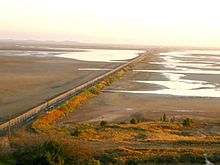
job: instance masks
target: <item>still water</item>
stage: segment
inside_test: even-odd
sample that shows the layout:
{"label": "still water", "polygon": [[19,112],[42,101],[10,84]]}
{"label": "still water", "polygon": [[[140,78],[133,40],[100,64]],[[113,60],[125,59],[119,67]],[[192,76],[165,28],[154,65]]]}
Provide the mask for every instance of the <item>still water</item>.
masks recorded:
{"label": "still water", "polygon": [[134,58],[138,56],[140,54],[138,53],[143,53],[143,51],[129,50],[116,50],[98,49],[84,49],[88,51],[82,52],[74,52],[62,54],[60,54],[55,56],[60,57],[66,58],[75,59],[83,61],[88,61],[105,62],[121,62],[123,59],[124,63],[126,60]]}
{"label": "still water", "polygon": [[149,73],[160,74],[163,78],[163,80],[150,80],[148,81],[139,79],[137,80],[130,80],[137,83],[141,83],[159,85],[158,89],[154,90],[144,90],[146,89],[136,91],[124,90],[109,90],[107,91],[114,92],[130,93],[143,94],[170,95],[179,96],[204,97],[220,97],[220,51],[216,51],[186,50],[185,51],[173,52],[160,53],[159,61],[148,62],[152,65],[160,65],[160,69],[154,70],[134,70],[134,72],[144,72]]}
{"label": "still water", "polygon": [[69,50],[69,52],[62,52],[63,49],[59,48],[59,49],[52,48],[55,50],[51,51],[22,51],[4,50],[0,50],[0,56],[24,56],[43,57],[58,57],[63,58],[74,59],[82,61],[99,62],[125,62],[130,59],[137,57],[140,53],[144,53],[144,51],[130,50],[121,50],[101,49],[69,49],[65,48],[65,50]]}

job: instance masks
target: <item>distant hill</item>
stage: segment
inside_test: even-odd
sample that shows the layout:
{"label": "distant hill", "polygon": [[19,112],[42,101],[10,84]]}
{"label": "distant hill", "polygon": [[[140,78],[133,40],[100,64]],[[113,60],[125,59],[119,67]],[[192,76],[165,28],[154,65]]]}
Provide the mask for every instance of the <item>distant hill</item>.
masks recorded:
{"label": "distant hill", "polygon": [[44,47],[48,47],[55,48],[53,47],[60,48],[85,48],[104,49],[124,49],[141,50],[145,50],[149,48],[149,47],[153,48],[152,47],[158,48],[158,46],[154,46],[138,45],[117,44],[111,44],[93,43],[84,43],[76,41],[57,41],[47,40],[43,41],[35,40],[22,40],[4,39],[0,39],[0,50],[2,47],[9,46],[29,46]]}

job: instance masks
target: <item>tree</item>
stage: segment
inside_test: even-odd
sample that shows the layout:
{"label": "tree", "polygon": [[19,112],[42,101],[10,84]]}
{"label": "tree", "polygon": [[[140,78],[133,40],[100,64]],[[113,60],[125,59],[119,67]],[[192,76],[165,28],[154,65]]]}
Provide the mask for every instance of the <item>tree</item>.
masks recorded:
{"label": "tree", "polygon": [[162,118],[162,122],[163,120],[164,122],[168,120],[166,115],[165,112]]}
{"label": "tree", "polygon": [[175,117],[172,117],[170,120],[171,123],[174,123],[175,121]]}

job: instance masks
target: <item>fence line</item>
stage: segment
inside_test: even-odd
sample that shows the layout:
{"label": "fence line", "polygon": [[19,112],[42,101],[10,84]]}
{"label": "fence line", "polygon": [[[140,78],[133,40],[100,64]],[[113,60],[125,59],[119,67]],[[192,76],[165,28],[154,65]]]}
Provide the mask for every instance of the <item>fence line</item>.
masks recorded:
{"label": "fence line", "polygon": [[121,65],[110,71],[94,78],[94,79],[88,81],[80,85],[61,94],[51,99],[46,102],[39,105],[20,115],[2,124],[0,124],[0,131],[3,131],[9,128],[9,127],[17,125],[33,117],[38,114],[44,110],[49,107],[53,108],[56,104],[57,105],[65,100],[66,100],[78,92],[79,92],[86,88],[90,87],[96,83],[117,72],[121,70],[127,66],[131,64],[136,63],[141,61],[145,58],[147,54],[146,53],[142,55],[141,55],[126,63]]}

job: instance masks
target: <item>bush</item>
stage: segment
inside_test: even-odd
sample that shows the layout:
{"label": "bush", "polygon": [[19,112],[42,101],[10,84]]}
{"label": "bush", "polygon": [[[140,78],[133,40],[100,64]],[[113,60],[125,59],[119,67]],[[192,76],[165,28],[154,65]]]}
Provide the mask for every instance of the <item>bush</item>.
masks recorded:
{"label": "bush", "polygon": [[42,144],[40,144],[28,147],[17,149],[13,154],[14,157],[17,165],[64,165],[64,160],[65,160],[63,148],[56,142],[52,141],[47,141],[49,142],[45,142]]}
{"label": "bush", "polygon": [[83,131],[78,130],[74,130],[76,131],[71,132],[71,136],[76,136],[76,137],[80,135],[82,132]]}
{"label": "bush", "polygon": [[139,163],[139,161],[135,159],[131,159],[127,161],[126,164],[127,165],[138,165]]}
{"label": "bush", "polygon": [[101,121],[100,124],[100,126],[105,127],[109,124],[108,123],[107,121]]}
{"label": "bush", "polygon": [[152,157],[149,161],[149,162],[153,162],[157,164],[177,164],[178,162],[177,158],[173,155],[163,155],[165,156],[161,156],[157,157],[158,156]]}
{"label": "bush", "polygon": [[98,161],[99,159],[101,163],[106,164],[116,164],[118,162],[117,159],[115,159],[112,155],[107,153],[102,153],[104,154],[100,154],[95,157]]}
{"label": "bush", "polygon": [[101,165],[100,161],[99,160],[91,159],[89,160],[87,160],[81,164],[85,165]]}
{"label": "bush", "polygon": [[191,126],[193,124],[193,120],[189,118],[185,118],[187,119],[184,119],[182,125],[185,126]]}
{"label": "bush", "polygon": [[174,123],[175,121],[175,117],[172,117],[170,120],[171,123]]}
{"label": "bush", "polygon": [[163,123],[164,122],[168,121],[168,119],[165,113],[164,112],[162,119]]}
{"label": "bush", "polygon": [[100,90],[98,89],[99,88],[93,87],[89,89],[89,92],[95,95],[99,95],[100,94]]}
{"label": "bush", "polygon": [[127,124],[127,122],[126,121],[122,121],[118,124]]}
{"label": "bush", "polygon": [[15,159],[9,154],[0,154],[0,165],[12,165],[16,164]]}
{"label": "bush", "polygon": [[218,153],[214,153],[208,157],[209,160],[214,163],[220,162],[220,152]]}
{"label": "bush", "polygon": [[195,163],[204,164],[205,163],[205,159],[203,155],[196,155],[188,154],[184,154],[180,156],[179,161],[182,163],[190,162],[191,163]]}
{"label": "bush", "polygon": [[136,119],[136,118],[132,118],[130,121],[131,124],[136,124],[140,122]]}

